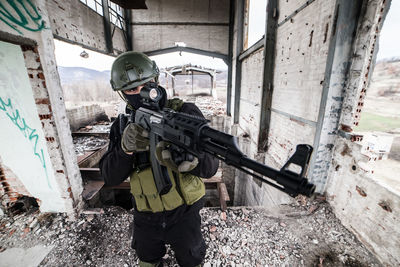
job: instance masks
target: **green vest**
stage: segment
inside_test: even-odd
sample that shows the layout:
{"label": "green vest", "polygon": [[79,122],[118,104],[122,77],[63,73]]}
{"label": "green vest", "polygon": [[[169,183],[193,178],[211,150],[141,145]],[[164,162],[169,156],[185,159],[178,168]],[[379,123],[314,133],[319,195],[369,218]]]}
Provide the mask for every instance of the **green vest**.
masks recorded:
{"label": "green vest", "polygon": [[[151,167],[141,170],[137,168],[130,176],[130,180],[131,192],[134,197],[138,211],[157,212],[161,212],[167,210],[172,210],[184,204],[191,205],[193,204],[205,195],[205,186],[201,178],[189,173],[175,173],[170,169],[168,169],[168,173],[171,179],[172,187],[169,192],[163,195],[158,194],[151,168]],[[183,104],[182,100],[175,98],[168,101],[166,107],[178,111],[180,110]]]}

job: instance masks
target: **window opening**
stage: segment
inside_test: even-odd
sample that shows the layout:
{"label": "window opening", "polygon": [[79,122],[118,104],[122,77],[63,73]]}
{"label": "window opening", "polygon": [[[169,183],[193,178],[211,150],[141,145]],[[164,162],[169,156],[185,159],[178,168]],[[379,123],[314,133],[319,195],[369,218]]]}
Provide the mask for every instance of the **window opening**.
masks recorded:
{"label": "window opening", "polygon": [[[118,5],[108,0],[110,18],[110,22],[114,24],[116,26],[121,29],[124,29],[125,27],[124,13],[123,8],[122,8]],[[100,15],[103,16],[103,10],[102,1],[100,0],[79,0],[83,3],[96,12]]]}
{"label": "window opening", "polygon": [[[185,99],[208,98],[223,102],[225,108],[226,100],[227,80],[227,65],[220,59],[210,57],[186,52],[176,52],[154,56],[150,57],[157,63],[161,71],[160,80],[160,84],[167,89],[169,97],[178,96]],[[214,89],[214,96],[212,92]]]}
{"label": "window opening", "polygon": [[108,0],[110,18],[110,22],[112,23],[121,29],[124,29],[125,27],[125,22],[123,12],[123,8],[122,8],[118,5],[109,1]]}
{"label": "window opening", "polygon": [[102,4],[101,0],[80,0],[82,3],[86,5],[90,8],[95,11],[100,15],[103,16],[103,11]]}
{"label": "window opening", "polygon": [[247,47],[245,43],[245,49],[249,48],[259,40],[265,35],[266,8],[267,0],[249,0],[248,13],[248,20],[247,41]]}

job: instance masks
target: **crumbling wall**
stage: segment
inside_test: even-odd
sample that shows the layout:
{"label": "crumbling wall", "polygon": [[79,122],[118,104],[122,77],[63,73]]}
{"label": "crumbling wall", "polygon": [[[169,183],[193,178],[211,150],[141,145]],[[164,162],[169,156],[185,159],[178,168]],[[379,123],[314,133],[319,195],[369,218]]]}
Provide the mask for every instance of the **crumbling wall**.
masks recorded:
{"label": "crumbling wall", "polygon": [[[316,131],[320,125],[319,112],[324,98],[323,93],[328,62],[328,55],[330,48],[332,32],[335,22],[335,13],[336,1],[317,1],[306,3],[279,1],[279,8],[283,13],[279,16],[277,33],[274,78],[274,89],[272,99],[270,132],[268,138],[268,150],[266,156],[266,162],[271,163],[276,161],[281,167],[296,149],[296,145],[303,143],[314,145]],[[282,10],[294,10],[293,13],[287,14]]]}
{"label": "crumbling wall", "polygon": [[400,208],[400,197],[395,191],[380,183],[368,169],[368,161],[361,153],[361,146],[354,142],[361,137],[353,135],[352,130],[358,123],[362,109],[365,96],[375,61],[375,56],[377,52],[377,43],[384,20],[390,6],[391,1],[385,0],[369,0],[364,2],[361,18],[358,26],[351,64],[348,75],[348,81],[344,97],[342,111],[340,119],[340,133],[341,137],[337,138],[334,148],[332,163],[329,170],[328,181],[326,188],[328,199],[334,210],[336,215],[346,227],[356,234],[360,240],[370,248],[380,259],[383,263],[389,266],[398,266],[400,262],[399,242],[400,238],[400,232],[399,228],[400,220],[397,215]]}
{"label": "crumbling wall", "polygon": [[[1,57],[1,77],[0,87],[1,107],[0,112],[2,128],[1,134],[2,146],[1,153],[2,163],[14,173],[30,194],[38,200],[41,211],[47,211],[66,212],[73,215],[81,205],[82,182],[77,164],[65,109],[62,91],[58,74],[55,63],[53,38],[47,13],[46,4],[43,0],[34,1],[24,0],[23,1],[2,3],[9,14],[8,18],[3,16],[0,25],[0,38],[2,42]],[[6,171],[3,180],[8,178]]]}
{"label": "crumbling wall", "polygon": [[[107,53],[103,22],[103,17],[87,6],[78,0],[62,1],[48,0],[50,1],[46,1],[46,7],[48,11],[50,24],[51,29],[55,37],[64,41],[70,42],[86,46],[100,52]],[[112,37],[112,41],[115,55],[116,54],[121,51],[126,51],[124,36],[123,31],[111,23],[111,28],[114,33]]]}
{"label": "crumbling wall", "polygon": [[[46,103],[46,98],[34,99],[34,97],[28,76],[40,83],[43,73],[37,71],[40,63],[35,60],[35,51],[26,50],[28,73],[20,46],[2,42],[0,45],[2,53],[1,62],[7,62],[7,67],[2,63],[2,80],[7,86],[3,87],[0,99],[1,119],[1,124],[7,131],[2,131],[0,137],[2,150],[1,153],[3,168],[10,170],[5,173],[5,178],[8,182],[8,175],[14,180],[18,178],[32,194],[39,198],[46,195],[42,200],[41,208],[44,210],[53,210],[57,211],[63,209],[63,202],[58,191],[58,186],[56,185],[53,167],[50,163],[50,158],[46,141],[51,142],[54,138],[44,134],[40,120],[49,120],[52,116]],[[36,104],[40,102],[41,111],[38,111]],[[39,112],[39,116],[35,115]]]}
{"label": "crumbling wall", "polygon": [[343,225],[356,234],[359,239],[384,263],[389,266],[398,266],[400,263],[400,254],[399,250],[400,242],[400,219],[397,215],[400,209],[400,197],[396,192],[382,184],[369,172],[364,168],[368,163],[367,157],[361,154],[361,145],[353,142],[344,138],[338,138],[335,144],[334,156],[327,186],[327,196],[329,202],[332,206],[336,215],[341,221]]}
{"label": "crumbling wall", "polygon": [[[21,197],[26,196],[32,197],[32,196],[25,187],[23,183],[19,179],[17,175],[9,168],[7,168],[0,156],[0,209],[2,208],[7,209]],[[1,216],[1,210],[0,213]]]}
{"label": "crumbling wall", "polygon": [[[275,45],[275,63],[270,125],[268,140],[268,150],[264,153],[258,153],[258,143],[260,124],[260,112],[267,112],[266,107],[261,107],[262,89],[262,80],[264,63],[262,49],[255,51],[242,62],[242,77],[240,103],[239,126],[238,133],[249,137],[250,157],[263,161],[268,165],[279,170],[294,152],[297,144],[305,143],[313,146],[317,128],[320,108],[332,31],[335,20],[335,7],[336,1],[286,1],[280,0],[278,4],[278,24]],[[257,182],[251,182],[248,186],[235,185],[241,188],[252,188],[247,190],[238,191],[239,194],[245,194],[247,198],[246,203],[250,205],[255,205],[288,202],[289,198],[275,189]]]}
{"label": "crumbling wall", "polygon": [[100,106],[96,104],[91,104],[93,105],[88,105],[71,108],[67,110],[67,116],[69,120],[70,126],[72,131],[74,131],[93,122],[101,120],[108,120],[107,115],[106,115],[104,110]]}
{"label": "crumbling wall", "polygon": [[195,48],[208,51],[218,52],[224,54],[228,54],[229,14],[229,0],[211,0],[207,1],[197,0],[162,1],[154,0],[148,0],[146,3],[148,10],[132,10],[133,46],[133,51],[151,51],[171,47],[175,47],[175,42],[184,42],[187,47]]}

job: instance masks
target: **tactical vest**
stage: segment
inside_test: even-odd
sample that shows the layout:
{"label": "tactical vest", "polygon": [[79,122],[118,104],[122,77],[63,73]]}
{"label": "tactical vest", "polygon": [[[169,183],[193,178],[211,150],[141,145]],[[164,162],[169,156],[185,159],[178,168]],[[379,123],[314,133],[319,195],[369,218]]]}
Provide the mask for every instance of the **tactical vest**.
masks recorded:
{"label": "tactical vest", "polygon": [[[151,167],[148,167],[143,170],[137,167],[130,176],[130,180],[131,192],[134,197],[138,211],[151,212],[161,212],[167,210],[172,210],[184,204],[191,205],[193,204],[205,195],[205,186],[201,178],[189,173],[177,173],[168,168],[168,173],[171,179],[172,186],[169,192],[163,195],[158,194]],[[175,98],[167,101],[166,107],[174,110],[179,111],[183,105],[183,101],[177,98]]]}

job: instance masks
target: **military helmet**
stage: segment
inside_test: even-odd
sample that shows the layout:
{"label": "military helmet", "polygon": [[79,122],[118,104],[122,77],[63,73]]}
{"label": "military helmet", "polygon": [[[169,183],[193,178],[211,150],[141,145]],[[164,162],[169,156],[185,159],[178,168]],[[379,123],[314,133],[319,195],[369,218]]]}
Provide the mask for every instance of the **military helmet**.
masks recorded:
{"label": "military helmet", "polygon": [[153,79],[157,82],[159,74],[159,70],[155,62],[151,60],[148,56],[142,53],[130,51],[131,52],[126,52],[118,56],[113,63],[111,70],[111,78],[110,82],[113,90],[118,91],[130,90],[149,81]]}

